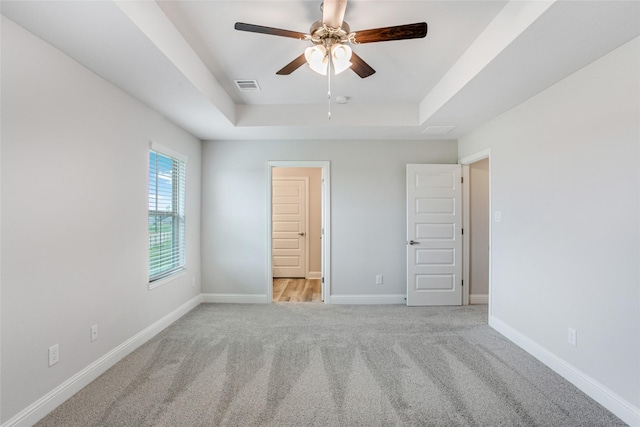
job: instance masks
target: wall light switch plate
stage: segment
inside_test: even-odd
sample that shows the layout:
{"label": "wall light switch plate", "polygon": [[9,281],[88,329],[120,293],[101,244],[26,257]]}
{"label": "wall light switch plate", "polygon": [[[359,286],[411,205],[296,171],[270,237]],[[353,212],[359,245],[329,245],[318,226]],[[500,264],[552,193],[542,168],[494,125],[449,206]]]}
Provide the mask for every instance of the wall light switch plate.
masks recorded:
{"label": "wall light switch plate", "polygon": [[376,275],[376,284],[380,285],[383,284],[383,275]]}
{"label": "wall light switch plate", "polygon": [[494,212],[494,222],[498,223],[501,222],[501,211],[498,210]]}
{"label": "wall light switch plate", "polygon": [[48,365],[51,366],[59,362],[59,348],[58,344],[56,344],[48,348]]}
{"label": "wall light switch plate", "polygon": [[577,346],[577,331],[573,328],[568,327],[568,332],[567,339],[569,344],[573,346]]}

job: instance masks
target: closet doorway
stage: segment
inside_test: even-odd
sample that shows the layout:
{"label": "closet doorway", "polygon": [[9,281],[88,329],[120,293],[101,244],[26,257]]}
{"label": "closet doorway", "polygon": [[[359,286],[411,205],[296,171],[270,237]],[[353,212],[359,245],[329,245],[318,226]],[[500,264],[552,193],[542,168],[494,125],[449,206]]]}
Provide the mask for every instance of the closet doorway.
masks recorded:
{"label": "closet doorway", "polygon": [[491,155],[491,151],[488,149],[474,155],[464,158],[460,162],[463,166],[463,216],[464,220],[463,249],[463,275],[465,284],[463,302],[465,304],[489,304],[490,311],[491,257]]}

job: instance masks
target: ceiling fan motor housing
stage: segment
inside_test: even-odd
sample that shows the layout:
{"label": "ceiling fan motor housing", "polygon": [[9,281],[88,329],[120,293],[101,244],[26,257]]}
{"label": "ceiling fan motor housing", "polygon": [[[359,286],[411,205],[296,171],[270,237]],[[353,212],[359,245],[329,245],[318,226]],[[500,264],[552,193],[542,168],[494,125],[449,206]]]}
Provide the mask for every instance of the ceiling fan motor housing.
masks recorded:
{"label": "ceiling fan motor housing", "polygon": [[322,20],[320,20],[313,23],[310,29],[311,41],[315,44],[321,44],[330,47],[337,43],[343,43],[351,41],[352,37],[349,25],[343,21],[341,28],[332,28],[325,25]]}

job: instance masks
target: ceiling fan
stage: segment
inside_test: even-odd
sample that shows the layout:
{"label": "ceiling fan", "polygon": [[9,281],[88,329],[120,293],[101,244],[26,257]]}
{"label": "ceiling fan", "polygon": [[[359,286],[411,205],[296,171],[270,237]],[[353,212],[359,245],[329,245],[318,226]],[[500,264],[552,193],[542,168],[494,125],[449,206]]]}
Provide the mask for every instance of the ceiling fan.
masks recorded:
{"label": "ceiling fan", "polygon": [[238,22],[234,25],[236,30],[293,38],[312,42],[314,46],[306,48],[305,52],[275,73],[281,75],[288,75],[306,63],[315,71],[325,76],[332,66],[336,75],[350,67],[360,78],[365,78],[375,73],[374,69],[356,54],[352,50],[347,44],[358,44],[419,38],[424,38],[427,33],[427,23],[425,22],[351,32],[349,25],[343,20],[348,0],[324,0],[321,6],[322,19],[312,24],[309,34],[293,31],[269,27]]}

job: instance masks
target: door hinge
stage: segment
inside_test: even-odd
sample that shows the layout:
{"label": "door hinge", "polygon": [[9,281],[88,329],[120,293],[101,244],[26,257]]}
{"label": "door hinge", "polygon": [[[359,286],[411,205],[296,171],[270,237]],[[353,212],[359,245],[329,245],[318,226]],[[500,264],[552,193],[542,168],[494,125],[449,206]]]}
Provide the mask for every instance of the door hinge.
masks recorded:
{"label": "door hinge", "polygon": [[324,228],[321,228],[321,235],[324,235]]}
{"label": "door hinge", "polygon": [[464,232],[464,230],[462,227],[461,229],[461,233],[463,236]]}
{"label": "door hinge", "polygon": [[321,283],[324,284],[324,277],[321,278]]}
{"label": "door hinge", "polygon": [[464,284],[464,282],[462,279],[461,281],[461,285],[463,288]]}
{"label": "door hinge", "polygon": [[465,182],[462,180],[465,178],[461,177],[461,183]]}

